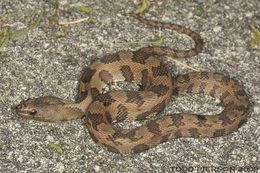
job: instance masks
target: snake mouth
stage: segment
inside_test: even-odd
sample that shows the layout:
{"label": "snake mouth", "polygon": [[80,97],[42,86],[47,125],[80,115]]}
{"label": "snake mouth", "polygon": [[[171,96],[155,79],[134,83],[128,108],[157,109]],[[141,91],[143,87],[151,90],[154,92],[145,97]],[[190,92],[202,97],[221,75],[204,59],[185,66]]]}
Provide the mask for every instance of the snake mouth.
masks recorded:
{"label": "snake mouth", "polygon": [[26,104],[22,102],[19,103],[15,105],[14,106],[17,114],[22,117],[25,118],[30,118],[34,117],[37,113],[37,112],[36,110],[32,108],[28,108]]}

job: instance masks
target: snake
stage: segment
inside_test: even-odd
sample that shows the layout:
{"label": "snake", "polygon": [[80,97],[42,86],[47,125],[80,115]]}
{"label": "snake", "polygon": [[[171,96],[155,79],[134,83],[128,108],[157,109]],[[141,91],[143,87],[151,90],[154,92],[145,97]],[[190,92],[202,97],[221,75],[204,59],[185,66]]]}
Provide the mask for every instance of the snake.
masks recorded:
{"label": "snake", "polygon": [[[129,13],[128,15],[151,27],[174,30],[190,37],[194,40],[195,46],[188,50],[177,50],[164,46],[150,46],[141,48],[135,51],[120,51],[116,53],[109,54],[95,61],[85,69],[79,81],[78,99],[75,101],[66,100],[51,96],[47,96],[24,100],[15,105],[16,113],[23,118],[51,122],[56,122],[81,118],[86,117],[86,126],[90,136],[95,143],[111,152],[125,154],[142,152],[172,139],[185,137],[196,138],[210,138],[223,136],[235,131],[245,123],[249,113],[250,104],[249,99],[244,89],[240,86],[238,82],[223,74],[210,72],[192,72],[174,77],[172,77],[171,72],[165,63],[157,57],[160,56],[169,56],[175,58],[188,58],[196,55],[202,51],[203,41],[199,34],[186,27],[171,23],[167,23],[146,19],[134,13]],[[192,94],[202,94],[208,95],[214,97],[220,100],[224,108],[222,112],[214,115],[203,115],[188,113],[174,113],[153,118],[156,115],[163,111],[173,96]],[[104,92],[104,88],[115,82],[132,82],[139,86],[139,90],[120,90]],[[145,124],[137,127],[128,129],[121,127],[117,127],[116,123],[127,121],[141,121],[148,120]]]}

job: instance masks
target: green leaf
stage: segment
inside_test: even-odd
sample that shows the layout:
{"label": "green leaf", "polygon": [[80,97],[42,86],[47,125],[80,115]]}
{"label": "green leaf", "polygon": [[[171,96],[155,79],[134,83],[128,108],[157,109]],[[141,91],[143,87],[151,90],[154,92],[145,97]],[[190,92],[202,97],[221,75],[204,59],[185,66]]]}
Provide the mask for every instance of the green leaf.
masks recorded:
{"label": "green leaf", "polygon": [[1,142],[0,145],[0,147],[3,147],[5,143],[3,142]]}
{"label": "green leaf", "polygon": [[92,7],[86,6],[77,6],[79,7],[75,7],[75,11],[82,15],[82,16],[86,16],[85,17],[91,13],[92,11]]}
{"label": "green leaf", "polygon": [[151,4],[149,0],[142,0],[142,6],[133,12],[136,14],[142,13],[149,8]]}
{"label": "green leaf", "polygon": [[51,142],[49,144],[50,148],[51,147],[55,149],[57,150],[55,151],[57,151],[61,154],[63,154],[63,151],[61,147]]}
{"label": "green leaf", "polygon": [[164,44],[164,38],[165,40],[166,36],[160,36],[162,37],[156,36],[151,40],[151,44],[154,46],[162,46],[160,45]]}
{"label": "green leaf", "polygon": [[253,32],[254,32],[255,36],[254,38],[251,38],[250,48],[251,46],[251,48],[256,46],[260,46],[260,31],[253,26],[254,25],[249,24],[250,27]]}
{"label": "green leaf", "polygon": [[2,32],[0,32],[0,48],[2,48],[6,46],[9,40],[10,28],[11,27],[8,26],[4,27]]}
{"label": "green leaf", "polygon": [[63,32],[57,32],[56,34],[56,38],[61,38],[65,37],[67,33]]}
{"label": "green leaf", "polygon": [[200,6],[195,6],[195,7],[194,11],[197,16],[201,16],[204,12],[204,9]]}
{"label": "green leaf", "polygon": [[225,107],[225,106],[223,102],[219,102],[216,106],[221,107]]}

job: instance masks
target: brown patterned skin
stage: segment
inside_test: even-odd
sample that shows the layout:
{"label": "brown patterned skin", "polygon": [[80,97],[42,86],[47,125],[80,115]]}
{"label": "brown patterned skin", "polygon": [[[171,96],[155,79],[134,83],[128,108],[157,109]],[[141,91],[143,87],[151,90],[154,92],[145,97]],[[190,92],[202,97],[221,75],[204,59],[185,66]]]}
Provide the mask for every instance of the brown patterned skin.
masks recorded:
{"label": "brown patterned skin", "polygon": [[[89,133],[92,138],[96,143],[112,152],[121,153],[136,153],[141,152],[173,138],[186,137],[200,138],[203,137],[216,137],[228,134],[238,129],[245,121],[248,115],[250,103],[244,90],[233,80],[221,74],[209,72],[196,72],[178,76],[172,79],[171,74],[166,65],[153,55],[166,55],[178,58],[185,58],[193,56],[199,53],[202,49],[202,40],[198,34],[187,28],[173,24],[163,23],[147,20],[134,14],[128,14],[144,23],[156,27],[167,28],[178,31],[190,36],[195,42],[195,47],[189,51],[176,50],[166,47],[148,47],[142,48],[136,51],[123,51],[103,57],[91,64],[83,74],[79,82],[79,102],[72,102],[53,97],[44,97],[23,101],[18,105],[16,105],[16,111],[21,117],[26,118],[44,121],[51,121],[53,122],[79,118],[86,115],[86,122]],[[217,98],[221,100],[225,108],[219,115],[199,115],[182,113],[166,115],[156,120],[151,120],[145,125],[132,129],[116,128],[111,122],[119,122],[127,120],[142,120],[157,114],[163,110],[168,103],[172,95],[186,94],[189,93],[203,93]],[[140,85],[140,91],[111,91],[102,95],[102,89],[109,84],[118,81],[123,81],[134,82]]]}

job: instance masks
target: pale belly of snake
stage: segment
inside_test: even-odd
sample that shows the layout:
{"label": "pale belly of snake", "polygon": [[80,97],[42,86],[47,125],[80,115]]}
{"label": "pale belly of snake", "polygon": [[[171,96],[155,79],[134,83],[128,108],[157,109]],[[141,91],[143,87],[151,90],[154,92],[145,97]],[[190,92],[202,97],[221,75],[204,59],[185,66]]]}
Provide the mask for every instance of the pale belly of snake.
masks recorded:
{"label": "pale belly of snake", "polygon": [[[136,51],[123,51],[103,57],[89,66],[83,74],[79,82],[79,97],[78,102],[73,102],[49,96],[23,101],[19,104],[15,105],[17,114],[24,118],[53,122],[80,118],[86,115],[86,124],[90,135],[97,144],[110,151],[118,153],[134,153],[141,152],[173,138],[188,137],[198,138],[205,137],[216,137],[225,135],[237,130],[245,121],[249,113],[250,102],[244,90],[233,80],[221,74],[209,72],[194,72],[172,78],[170,71],[167,66],[153,55],[165,55],[177,58],[187,58],[198,54],[202,49],[202,40],[198,34],[187,28],[173,24],[159,22],[148,20],[134,14],[128,14],[146,24],[155,27],[167,28],[181,32],[188,35],[195,41],[195,48],[186,51],[176,50],[166,47],[148,47],[142,48]],[[186,94],[189,93],[203,93],[220,99],[225,109],[220,114],[214,115],[199,115],[182,113],[165,115],[155,120],[151,120],[145,125],[132,129],[117,128],[111,123],[129,120],[142,120],[157,114],[162,111],[171,99],[171,95]],[[134,82],[140,86],[140,91],[112,91],[102,94],[102,89],[111,83],[118,81]]]}

